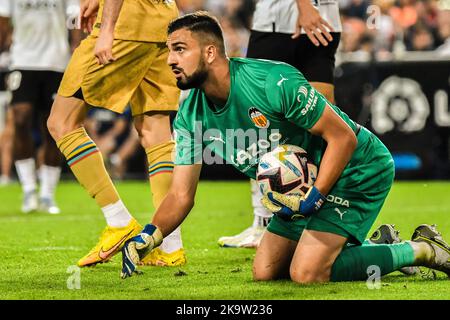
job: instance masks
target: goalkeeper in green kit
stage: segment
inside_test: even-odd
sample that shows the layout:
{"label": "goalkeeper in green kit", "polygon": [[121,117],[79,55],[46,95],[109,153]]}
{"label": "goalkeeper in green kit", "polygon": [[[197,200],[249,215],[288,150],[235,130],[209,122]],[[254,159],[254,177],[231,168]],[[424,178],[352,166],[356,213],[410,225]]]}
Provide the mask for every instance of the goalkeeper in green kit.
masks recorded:
{"label": "goalkeeper in green kit", "polygon": [[416,228],[412,240],[396,244],[362,244],[384,203],[394,179],[394,163],[389,151],[377,137],[365,128],[357,124],[310,86],[301,73],[290,65],[276,61],[226,57],[221,28],[216,19],[205,12],[198,12],[177,18],[168,27],[169,64],[173,71],[180,89],[192,89],[189,96],[180,108],[174,123],[176,138],[175,168],[171,188],[152,220],[138,235],[127,242],[122,250],[122,278],[138,273],[137,266],[142,258],[155,247],[183,221],[193,207],[202,162],[223,161],[231,164],[251,178],[255,178],[259,157],[280,144],[297,145],[306,150],[310,161],[318,167],[318,174],[314,184],[304,196],[292,196],[269,192],[263,197],[263,204],[274,213],[256,253],[253,268],[254,280],[271,280],[289,277],[296,283],[366,280],[375,266],[381,276],[407,266],[425,266],[450,274],[450,247],[433,225],[422,225]]}

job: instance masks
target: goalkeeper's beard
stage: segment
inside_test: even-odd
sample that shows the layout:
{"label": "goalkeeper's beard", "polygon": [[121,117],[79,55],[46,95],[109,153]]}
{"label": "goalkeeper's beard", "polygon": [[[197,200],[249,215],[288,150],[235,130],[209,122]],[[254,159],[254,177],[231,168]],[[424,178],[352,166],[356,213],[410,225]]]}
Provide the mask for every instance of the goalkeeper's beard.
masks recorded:
{"label": "goalkeeper's beard", "polygon": [[208,71],[206,70],[206,66],[203,60],[200,60],[199,64],[196,70],[189,76],[181,69],[177,69],[184,75],[184,79],[181,78],[177,80],[177,87],[182,90],[184,90],[201,87],[206,80],[208,76]]}

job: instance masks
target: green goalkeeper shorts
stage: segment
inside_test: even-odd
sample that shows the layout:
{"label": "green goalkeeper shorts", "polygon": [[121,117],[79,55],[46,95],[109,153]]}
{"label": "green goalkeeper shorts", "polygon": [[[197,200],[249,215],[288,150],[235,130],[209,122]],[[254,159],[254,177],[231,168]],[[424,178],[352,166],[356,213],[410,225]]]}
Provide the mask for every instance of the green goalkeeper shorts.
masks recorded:
{"label": "green goalkeeper shorts", "polygon": [[370,137],[362,148],[365,157],[365,161],[351,169],[349,174],[340,178],[327,197],[327,201],[320,210],[309,218],[295,221],[286,221],[274,215],[268,226],[268,231],[291,240],[298,241],[304,229],[338,234],[347,238],[349,243],[362,244],[376,219],[387,197],[393,182],[395,171],[392,156],[384,145],[377,137],[370,133]]}

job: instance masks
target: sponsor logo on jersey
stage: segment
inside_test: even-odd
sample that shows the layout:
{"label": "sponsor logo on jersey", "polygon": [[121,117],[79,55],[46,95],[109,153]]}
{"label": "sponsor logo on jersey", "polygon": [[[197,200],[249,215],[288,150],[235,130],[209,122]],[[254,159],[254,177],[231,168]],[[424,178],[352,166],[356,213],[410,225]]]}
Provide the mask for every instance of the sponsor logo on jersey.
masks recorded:
{"label": "sponsor logo on jersey", "polygon": [[277,86],[281,86],[283,82],[289,80],[288,78],[284,78],[284,77],[281,73],[280,75],[281,79],[277,82]]}
{"label": "sponsor logo on jersey", "polygon": [[327,201],[330,202],[343,206],[348,207],[349,209],[350,205],[349,201],[340,197],[329,194],[327,197]]}
{"label": "sponsor logo on jersey", "polygon": [[248,114],[253,123],[259,128],[264,129],[268,128],[270,124],[270,122],[265,115],[260,112],[257,108],[253,107],[251,107],[248,112]]}
{"label": "sponsor logo on jersey", "polygon": [[348,212],[346,210],[344,211],[339,210],[341,209],[335,208],[334,208],[334,209],[340,217],[341,221],[343,219],[343,215]]}
{"label": "sponsor logo on jersey", "polygon": [[218,137],[211,135],[210,137],[209,135],[209,140],[212,141],[217,141],[222,143],[225,144],[225,142],[220,134]]}
{"label": "sponsor logo on jersey", "polygon": [[315,209],[318,210],[321,208],[324,202],[324,200],[322,199],[320,199],[316,201],[315,204]]}
{"label": "sponsor logo on jersey", "polygon": [[297,92],[297,100],[300,104],[306,100],[306,104],[302,110],[301,109],[301,114],[304,115],[309,111],[314,109],[318,101],[318,97],[316,94],[316,90],[312,87],[309,91],[309,93],[307,88],[303,86],[300,86]]}
{"label": "sponsor logo on jersey", "polygon": [[[304,99],[305,101],[308,95],[308,91],[306,87],[302,86],[300,86],[297,92],[297,100],[300,104]],[[303,95],[303,99],[302,97]]]}

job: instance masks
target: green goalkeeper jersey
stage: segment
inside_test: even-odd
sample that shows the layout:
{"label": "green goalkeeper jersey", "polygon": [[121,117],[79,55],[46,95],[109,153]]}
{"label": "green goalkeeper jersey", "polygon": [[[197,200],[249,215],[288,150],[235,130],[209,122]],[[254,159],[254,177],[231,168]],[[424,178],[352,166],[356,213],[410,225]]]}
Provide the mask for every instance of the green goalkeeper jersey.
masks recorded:
{"label": "green goalkeeper jersey", "polygon": [[383,162],[361,171],[361,167],[377,158],[368,155],[372,149],[365,147],[368,142],[381,143],[374,135],[365,128],[361,128],[337,107],[330,103],[316,90],[312,87],[297,69],[285,63],[266,60],[242,58],[231,58],[229,62],[230,74],[230,90],[227,102],[224,106],[214,105],[200,89],[193,89],[186,100],[181,105],[174,123],[176,139],[176,153],[175,164],[182,165],[201,163],[229,163],[251,178],[255,178],[259,157],[281,144],[290,144],[299,146],[307,151],[309,160],[319,167],[327,143],[319,136],[312,135],[308,130],[319,120],[327,104],[357,133],[358,146],[336,185],[348,190],[361,184],[365,184],[364,189],[376,187],[379,191],[381,187],[376,184],[376,178],[383,169]]}

